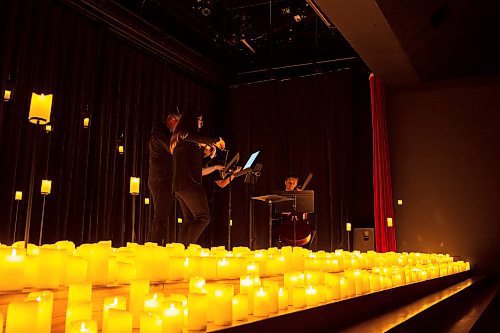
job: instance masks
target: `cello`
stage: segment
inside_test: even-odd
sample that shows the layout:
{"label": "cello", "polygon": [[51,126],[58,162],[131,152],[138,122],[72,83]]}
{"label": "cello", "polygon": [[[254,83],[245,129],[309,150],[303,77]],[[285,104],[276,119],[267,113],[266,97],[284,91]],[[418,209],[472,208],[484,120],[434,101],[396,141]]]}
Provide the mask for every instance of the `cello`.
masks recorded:
{"label": "cello", "polygon": [[[293,211],[288,214],[283,216],[283,222],[280,228],[280,238],[285,244],[290,245],[297,246],[301,246],[305,245],[310,242],[311,238],[311,229],[307,217],[307,213],[303,213],[295,211]],[[312,178],[312,173],[309,173],[303,185],[299,191],[303,191],[307,186]],[[296,206],[294,202],[294,210]],[[296,200],[295,195],[294,198]]]}

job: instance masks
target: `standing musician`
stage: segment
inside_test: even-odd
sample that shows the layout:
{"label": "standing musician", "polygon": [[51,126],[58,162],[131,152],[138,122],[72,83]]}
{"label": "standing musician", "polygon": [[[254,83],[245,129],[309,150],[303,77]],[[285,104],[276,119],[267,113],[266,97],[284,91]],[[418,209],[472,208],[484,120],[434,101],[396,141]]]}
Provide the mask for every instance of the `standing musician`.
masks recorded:
{"label": "standing musician", "polygon": [[148,147],[149,151],[149,164],[148,185],[152,198],[154,210],[154,216],[148,228],[148,240],[162,244],[165,242],[171,242],[175,240],[175,222],[171,216],[171,208],[174,201],[172,190],[173,160],[170,148],[170,140],[173,133],[180,118],[177,113],[169,113],[165,121],[154,128],[151,134]]}
{"label": "standing musician", "polygon": [[202,168],[202,158],[205,156],[214,156],[216,147],[220,149],[225,149],[225,142],[220,138],[211,138],[200,135],[198,131],[202,124],[202,118],[196,116],[194,112],[187,111],[183,114],[170,141],[170,146],[173,153],[174,164],[173,185],[173,190],[178,200],[183,213],[184,218],[179,235],[179,241],[186,246],[197,241],[205,228],[210,222],[210,218],[209,207],[202,183],[202,176],[207,175],[215,171],[224,169],[223,165],[218,165]]}

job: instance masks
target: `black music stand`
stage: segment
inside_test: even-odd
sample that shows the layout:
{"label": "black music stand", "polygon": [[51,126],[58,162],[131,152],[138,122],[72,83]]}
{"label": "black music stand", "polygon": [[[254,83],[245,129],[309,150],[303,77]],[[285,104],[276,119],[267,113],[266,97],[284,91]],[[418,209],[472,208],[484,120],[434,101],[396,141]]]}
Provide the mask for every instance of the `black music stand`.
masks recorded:
{"label": "black music stand", "polygon": [[[314,191],[310,190],[305,190],[303,191],[284,191],[276,192],[276,194],[290,199],[290,201],[283,201],[275,205],[276,213],[288,213],[297,214],[310,213],[314,213]],[[296,238],[295,222],[293,222],[293,229],[294,245],[296,245]]]}
{"label": "black music stand", "polygon": [[269,247],[272,247],[272,206],[273,204],[281,202],[294,201],[294,199],[292,198],[287,197],[279,195],[271,194],[272,195],[267,195],[255,197],[252,197],[253,201],[254,200],[262,201],[268,203],[269,209],[269,223],[268,228],[269,228],[268,232],[269,240]]}

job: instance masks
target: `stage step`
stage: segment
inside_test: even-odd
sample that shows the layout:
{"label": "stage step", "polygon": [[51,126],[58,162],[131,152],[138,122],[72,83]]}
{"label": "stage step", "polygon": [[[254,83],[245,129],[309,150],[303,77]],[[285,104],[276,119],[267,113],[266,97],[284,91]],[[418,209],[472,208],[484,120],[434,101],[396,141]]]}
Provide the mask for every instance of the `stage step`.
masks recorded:
{"label": "stage step", "polygon": [[479,330],[474,329],[475,325],[481,322],[481,318],[497,295],[499,287],[497,283],[483,277],[474,277],[466,280],[402,306],[345,329],[341,332],[355,333],[384,332],[398,333],[403,332],[469,332],[473,330],[477,332],[489,332],[490,323],[486,319]]}

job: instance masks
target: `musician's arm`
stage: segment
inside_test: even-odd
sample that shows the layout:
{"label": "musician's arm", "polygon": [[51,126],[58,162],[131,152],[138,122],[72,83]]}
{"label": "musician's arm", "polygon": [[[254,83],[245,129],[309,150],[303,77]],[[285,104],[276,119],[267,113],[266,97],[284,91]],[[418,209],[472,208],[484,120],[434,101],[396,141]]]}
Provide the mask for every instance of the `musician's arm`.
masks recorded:
{"label": "musician's arm", "polygon": [[224,168],[224,166],[220,165],[212,165],[214,166],[205,167],[207,168],[202,168],[202,176],[208,175],[209,174],[215,171],[219,170],[223,170]]}
{"label": "musician's arm", "polygon": [[226,179],[221,179],[214,182],[221,188],[223,188],[227,186],[235,177],[232,174],[231,176],[224,178]]}

